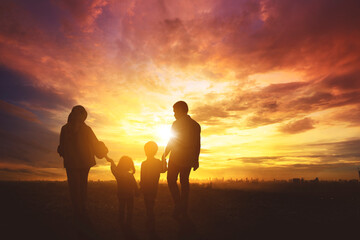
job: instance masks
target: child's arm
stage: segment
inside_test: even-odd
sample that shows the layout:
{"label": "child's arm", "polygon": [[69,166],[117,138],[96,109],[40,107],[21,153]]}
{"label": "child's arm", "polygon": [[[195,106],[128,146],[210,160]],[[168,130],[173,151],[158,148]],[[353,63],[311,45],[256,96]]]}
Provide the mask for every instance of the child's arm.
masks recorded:
{"label": "child's arm", "polygon": [[141,163],[141,168],[140,172],[141,170],[140,175],[140,188],[142,191],[144,186],[143,185],[144,183],[143,182],[145,178],[144,177],[145,172],[144,167],[143,163],[142,165]]}
{"label": "child's arm", "polygon": [[113,159],[110,158],[106,155],[105,157],[107,161],[111,163],[111,170],[114,176],[117,176],[118,175],[115,163],[114,163]]}
{"label": "child's arm", "polygon": [[135,196],[139,196],[139,189],[136,181],[133,175],[131,177],[131,184],[134,190]]}

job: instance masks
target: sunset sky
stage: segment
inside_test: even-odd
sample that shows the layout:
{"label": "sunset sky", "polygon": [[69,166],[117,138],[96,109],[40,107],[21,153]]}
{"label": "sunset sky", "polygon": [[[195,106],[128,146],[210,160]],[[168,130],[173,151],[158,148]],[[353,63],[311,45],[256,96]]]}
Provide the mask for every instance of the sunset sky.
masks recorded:
{"label": "sunset sky", "polygon": [[[1,0],[0,5],[0,180],[66,180],[63,162],[56,152],[61,126],[65,124],[72,106],[82,104],[88,111],[87,123],[95,133],[109,148],[109,156],[117,161],[123,154],[134,158],[138,175],[140,164],[145,158],[143,147],[147,141],[154,140],[161,146],[157,155],[160,158],[167,140],[166,133],[174,120],[172,105],[179,100],[187,101],[190,109],[189,113],[202,127],[202,148],[200,156],[200,168],[190,176],[197,179],[230,178],[288,179],[296,177],[328,179],[353,179],[358,177],[357,171],[360,161],[360,0],[303,0],[299,1],[255,0],[92,0]],[[90,172],[89,179],[113,180],[108,163],[103,159],[97,159],[97,164]]]}

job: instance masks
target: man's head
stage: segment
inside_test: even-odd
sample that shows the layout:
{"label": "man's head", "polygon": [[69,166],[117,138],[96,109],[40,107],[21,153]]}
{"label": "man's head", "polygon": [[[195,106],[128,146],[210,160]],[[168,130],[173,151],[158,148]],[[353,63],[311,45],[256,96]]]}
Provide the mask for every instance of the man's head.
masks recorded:
{"label": "man's head", "polygon": [[154,157],[155,153],[156,154],[158,150],[158,146],[154,141],[150,141],[146,143],[144,147],[145,153],[147,157]]}
{"label": "man's head", "polygon": [[174,115],[176,119],[178,119],[186,115],[187,115],[188,111],[188,104],[187,106],[186,102],[182,101],[177,101],[179,102],[176,102],[173,106]]}

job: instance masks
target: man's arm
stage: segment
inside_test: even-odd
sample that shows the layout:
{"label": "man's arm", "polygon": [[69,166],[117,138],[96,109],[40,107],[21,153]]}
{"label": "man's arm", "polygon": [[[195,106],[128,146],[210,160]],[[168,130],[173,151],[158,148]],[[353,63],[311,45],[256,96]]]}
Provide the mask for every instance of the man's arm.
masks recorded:
{"label": "man's arm", "polygon": [[170,140],[167,145],[165,149],[165,151],[162,156],[162,161],[165,161],[167,156],[170,152],[171,150],[171,146],[170,148],[171,144],[170,141],[172,140]]}
{"label": "man's arm", "polygon": [[166,161],[167,160],[161,162],[160,174],[161,173],[165,173],[167,170],[167,165]]}
{"label": "man's arm", "polygon": [[196,139],[194,143],[195,144],[194,148],[195,146],[195,162],[193,168],[194,172],[195,171],[198,169],[199,165],[199,157],[201,146],[201,128],[199,124],[198,126],[196,137]]}

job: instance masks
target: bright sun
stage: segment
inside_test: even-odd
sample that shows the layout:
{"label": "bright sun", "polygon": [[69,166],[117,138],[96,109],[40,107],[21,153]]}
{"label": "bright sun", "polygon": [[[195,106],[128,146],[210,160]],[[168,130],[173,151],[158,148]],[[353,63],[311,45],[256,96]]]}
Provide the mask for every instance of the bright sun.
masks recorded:
{"label": "bright sun", "polygon": [[168,141],[169,141],[172,136],[173,138],[173,134],[171,130],[171,126],[167,125],[160,125],[157,129],[156,131],[158,140],[160,145],[166,145]]}

